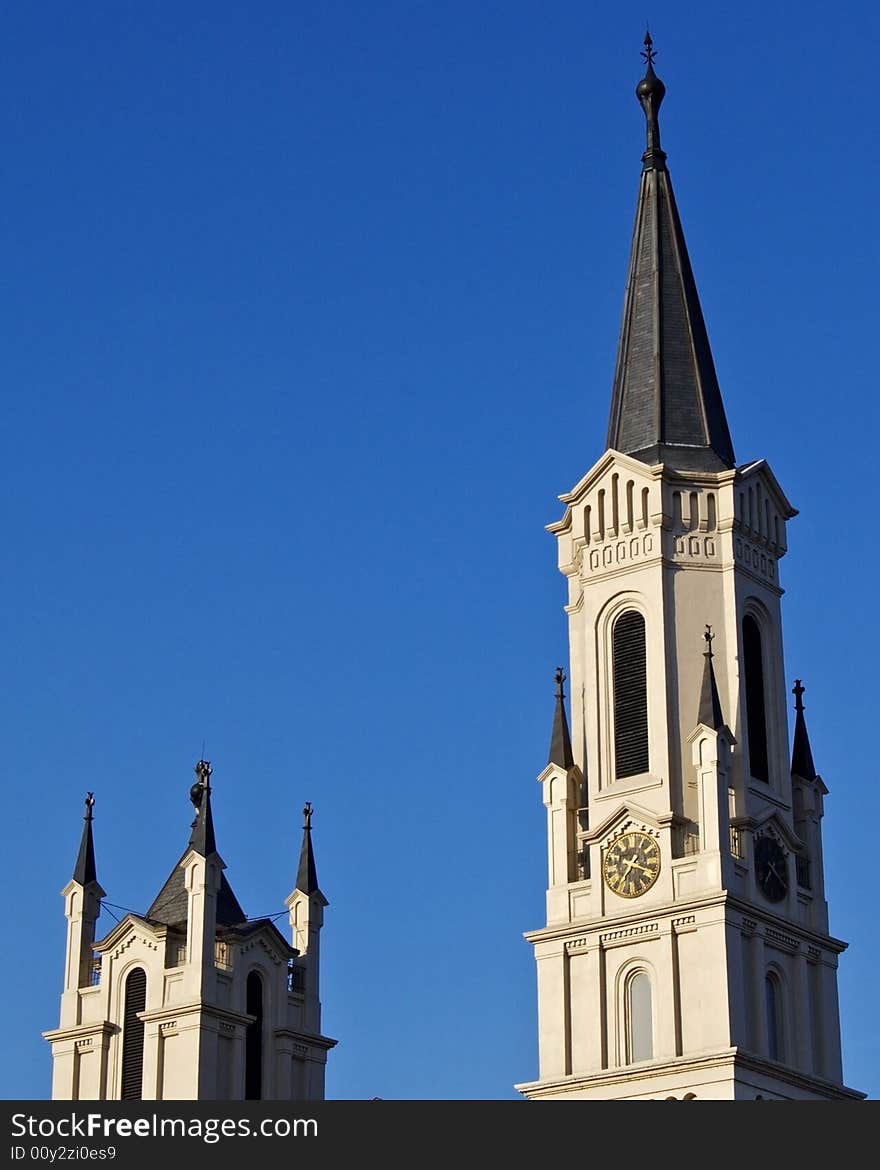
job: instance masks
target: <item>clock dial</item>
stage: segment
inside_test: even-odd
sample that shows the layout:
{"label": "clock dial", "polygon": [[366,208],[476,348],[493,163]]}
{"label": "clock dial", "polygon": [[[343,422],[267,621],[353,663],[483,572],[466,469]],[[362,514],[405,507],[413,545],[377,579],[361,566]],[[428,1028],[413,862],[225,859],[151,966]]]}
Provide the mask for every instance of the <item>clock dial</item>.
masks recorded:
{"label": "clock dial", "polygon": [[659,874],[661,858],[659,846],[655,838],[644,832],[634,830],[626,833],[606,847],[603,860],[603,876],[608,887],[621,897],[634,898],[643,894],[653,886]]}
{"label": "clock dial", "polygon": [[758,886],[768,900],[778,902],[785,898],[788,888],[788,871],[786,855],[780,844],[771,836],[761,836],[756,839],[754,847],[754,859],[755,875]]}

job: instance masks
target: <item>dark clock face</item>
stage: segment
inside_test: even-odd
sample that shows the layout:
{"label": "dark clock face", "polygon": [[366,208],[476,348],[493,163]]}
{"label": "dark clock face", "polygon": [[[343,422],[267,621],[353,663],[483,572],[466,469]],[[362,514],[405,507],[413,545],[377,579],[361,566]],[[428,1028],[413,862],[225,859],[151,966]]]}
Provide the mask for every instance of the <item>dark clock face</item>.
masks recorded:
{"label": "dark clock face", "polygon": [[657,841],[647,833],[633,830],[624,834],[606,848],[603,860],[603,876],[608,887],[621,897],[634,898],[644,894],[656,881],[660,871],[660,850]]}
{"label": "dark clock face", "polygon": [[754,853],[755,877],[759,887],[768,900],[775,902],[781,901],[786,895],[788,887],[787,858],[784,851],[778,842],[772,836],[761,836],[755,840]]}

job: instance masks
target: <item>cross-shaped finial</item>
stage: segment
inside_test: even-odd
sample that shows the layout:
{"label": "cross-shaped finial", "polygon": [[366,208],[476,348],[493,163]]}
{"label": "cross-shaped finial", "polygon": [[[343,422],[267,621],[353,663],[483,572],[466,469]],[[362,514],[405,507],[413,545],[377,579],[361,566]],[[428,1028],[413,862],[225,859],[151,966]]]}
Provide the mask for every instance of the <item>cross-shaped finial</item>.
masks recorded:
{"label": "cross-shaped finial", "polygon": [[556,668],[555,679],[557,685],[556,696],[558,698],[564,698],[563,684],[566,680],[566,675],[564,670],[561,666]]}
{"label": "cross-shaped finial", "polygon": [[85,820],[89,821],[93,820],[92,811],[95,802],[93,792],[87,792],[85,800],[85,808],[86,810],[84,818]]}
{"label": "cross-shaped finial", "polygon": [[641,54],[648,67],[652,67],[654,60],[656,56],[656,52],[653,48],[653,42],[649,31],[647,28],[644,41],[645,47]]}
{"label": "cross-shaped finial", "polygon": [[705,655],[711,658],[713,655],[712,646],[712,642],[715,636],[712,632],[711,626],[706,623],[704,636],[707,646],[705,653]]}
{"label": "cross-shaped finial", "polygon": [[796,711],[800,712],[804,710],[804,706],[802,700],[802,696],[806,688],[802,684],[800,679],[796,679],[792,692],[795,696],[796,702]]}
{"label": "cross-shaped finial", "polygon": [[311,820],[313,811],[311,803],[307,801],[303,809],[304,823],[304,829],[309,830],[311,829]]}
{"label": "cross-shaped finial", "polygon": [[212,770],[210,762],[202,759],[197,762],[194,770],[199,782],[203,787],[207,787],[212,774]]}

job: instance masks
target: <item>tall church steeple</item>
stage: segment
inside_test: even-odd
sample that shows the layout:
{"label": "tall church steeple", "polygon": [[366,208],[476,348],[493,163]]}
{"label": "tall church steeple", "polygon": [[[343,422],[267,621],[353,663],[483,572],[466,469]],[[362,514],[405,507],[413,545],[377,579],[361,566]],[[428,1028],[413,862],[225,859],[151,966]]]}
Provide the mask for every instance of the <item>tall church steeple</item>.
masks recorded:
{"label": "tall church steeple", "polygon": [[664,153],[660,147],[659,110],[666,91],[652,64],[656,55],[649,33],[645,37],[646,72],[635,91],[645,113],[647,138],[637,204],[613,388],[607,446],[651,464],[664,463],[681,469],[715,471],[734,467],[734,453],[702,311]]}
{"label": "tall church steeple", "polygon": [[547,528],[557,539],[559,568],[566,578],[571,690],[571,736],[559,698],[550,761],[538,775],[547,816],[548,872],[545,925],[526,934],[536,953],[538,988],[538,1078],[517,1087],[532,1099],[853,1099],[862,1095],[843,1085],[836,971],[845,943],[829,935],[820,828],[826,789],[813,770],[798,689],[794,755],[789,755],[779,570],[793,509],[764,459],[736,466],[708,339],[660,141],[658,112],[666,90],[654,71],[654,45],[645,37],[645,73],[636,91],[647,119],[647,137],[614,380],[608,450],[562,499],[566,513]]}

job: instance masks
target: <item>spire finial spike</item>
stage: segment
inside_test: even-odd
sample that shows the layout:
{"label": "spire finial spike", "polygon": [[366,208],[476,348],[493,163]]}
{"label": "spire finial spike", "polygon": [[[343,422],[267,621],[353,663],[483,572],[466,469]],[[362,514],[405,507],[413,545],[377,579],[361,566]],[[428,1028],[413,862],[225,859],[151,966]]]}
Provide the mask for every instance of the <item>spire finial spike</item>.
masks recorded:
{"label": "spire finial spike", "polygon": [[93,792],[87,792],[85,799],[85,810],[84,820],[90,823],[93,819],[93,815],[92,811],[95,801]]}
{"label": "spire finial spike", "polygon": [[648,67],[651,67],[656,56],[656,52],[653,48],[653,42],[651,37],[649,28],[647,26],[644,40],[645,50],[641,51],[641,55],[645,61]]}
{"label": "spire finial spike", "polygon": [[802,684],[801,679],[796,679],[792,692],[795,696],[795,710],[801,713],[804,709],[804,705],[802,700],[802,696],[806,689]]}
{"label": "spire finial spike", "polygon": [[555,681],[557,685],[556,694],[557,699],[565,699],[563,685],[566,680],[566,674],[562,666],[556,668],[555,675]]}
{"label": "spire finial spike", "polygon": [[303,809],[304,823],[304,830],[311,832],[311,823],[313,812],[312,803],[307,801]]}
{"label": "spire finial spike", "polygon": [[84,886],[97,880],[92,826],[93,818],[93,808],[95,801],[93,792],[87,792],[85,799],[85,814],[83,818],[84,822],[79,851],[73,871],[73,880]]}
{"label": "spire finial spike", "polygon": [[718,731],[724,724],[723,715],[714,672],[712,642],[715,636],[712,632],[711,626],[706,623],[703,637],[706,644],[704,655],[705,662],[698,714],[698,721]]}

